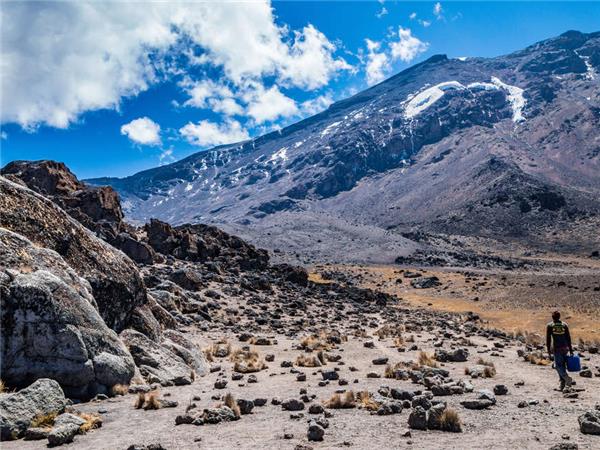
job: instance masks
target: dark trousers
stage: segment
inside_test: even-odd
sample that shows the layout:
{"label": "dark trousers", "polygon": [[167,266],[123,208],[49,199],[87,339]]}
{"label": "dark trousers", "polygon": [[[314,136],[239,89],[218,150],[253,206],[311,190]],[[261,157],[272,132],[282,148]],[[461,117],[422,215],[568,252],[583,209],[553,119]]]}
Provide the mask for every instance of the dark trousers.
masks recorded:
{"label": "dark trousers", "polygon": [[560,380],[566,381],[568,377],[567,372],[567,354],[560,352],[554,352],[554,362],[555,368],[558,373]]}

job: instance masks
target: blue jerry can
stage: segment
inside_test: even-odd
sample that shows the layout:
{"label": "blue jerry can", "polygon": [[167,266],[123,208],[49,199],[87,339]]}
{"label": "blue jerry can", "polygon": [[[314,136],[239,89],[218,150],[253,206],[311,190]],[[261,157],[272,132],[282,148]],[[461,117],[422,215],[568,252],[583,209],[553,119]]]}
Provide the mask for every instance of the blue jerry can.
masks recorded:
{"label": "blue jerry can", "polygon": [[579,372],[581,369],[581,363],[579,355],[576,354],[567,356],[567,370],[570,372]]}

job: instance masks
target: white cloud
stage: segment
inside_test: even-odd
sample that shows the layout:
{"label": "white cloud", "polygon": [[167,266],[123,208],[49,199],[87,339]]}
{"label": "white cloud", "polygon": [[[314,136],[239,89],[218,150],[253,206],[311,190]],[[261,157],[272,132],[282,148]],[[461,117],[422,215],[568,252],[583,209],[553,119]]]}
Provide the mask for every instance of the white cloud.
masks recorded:
{"label": "white cloud", "polygon": [[433,13],[437,18],[439,20],[443,18],[443,10],[442,6],[440,2],[436,2],[433,8]]}
{"label": "white cloud", "polygon": [[416,19],[417,15],[417,13],[416,12],[412,12],[409,16],[409,19],[412,20]]}
{"label": "white cloud", "polygon": [[160,126],[156,123],[147,117],[142,117],[123,125],[120,130],[121,134],[126,136],[133,142],[144,145],[158,145],[161,143],[160,132]]}
{"label": "white cloud", "polygon": [[175,157],[173,155],[173,149],[171,148],[167,148],[169,149],[164,149],[159,155],[159,165],[164,165],[169,163],[175,161]]}
{"label": "white cloud", "polygon": [[380,11],[377,14],[376,12],[376,17],[379,18],[380,18],[388,14],[388,10],[384,7],[382,7]]}
{"label": "white cloud", "polygon": [[417,37],[413,36],[410,29],[399,27],[399,31],[398,34],[399,40],[391,43],[390,45],[391,51],[391,55],[393,59],[399,59],[404,62],[410,62],[419,54],[424,52],[428,49],[429,44],[418,39]]}
{"label": "white cloud", "polygon": [[238,121],[231,119],[227,119],[222,123],[215,123],[208,120],[202,120],[195,124],[190,122],[179,130],[180,134],[189,142],[194,145],[202,147],[207,147],[224,144],[232,143],[249,139],[249,134],[241,125]]}
{"label": "white cloud", "polygon": [[369,40],[371,39],[366,39],[367,51],[368,49],[366,67],[367,83],[370,85],[377,83],[385,79],[386,75],[390,68],[388,57],[384,52],[380,52],[381,44],[380,42]]}
{"label": "white cloud", "polygon": [[210,109],[215,112],[222,113],[228,116],[239,115],[243,114],[243,109],[240,104],[236,101],[233,91],[227,86],[208,79],[194,82],[189,78],[185,78],[180,84],[189,96],[189,99],[183,105],[188,106],[206,109]]}
{"label": "white cloud", "polygon": [[5,131],[1,131],[0,134],[0,140],[6,140],[8,139],[8,135]]}
{"label": "white cloud", "polygon": [[[15,122],[30,130],[42,124],[65,129],[86,111],[108,108],[117,109],[123,98],[136,95],[168,77],[181,74],[183,69],[172,63],[179,58],[164,58],[176,52],[188,56],[189,63],[222,71],[226,80],[236,86],[243,85],[248,81],[270,77],[285,86],[313,89],[326,85],[336,74],[352,68],[343,58],[335,56],[336,45],[311,24],[297,31],[277,24],[269,1],[247,2],[46,2],[8,2],[1,7],[2,30],[0,37],[3,43],[0,55],[3,103],[0,122]],[[239,110],[228,96],[216,99],[217,108],[227,114],[237,114]]]}
{"label": "white cloud", "polygon": [[324,94],[312,99],[307,100],[301,103],[300,108],[303,115],[307,116],[314,115],[321,112],[325,110],[334,102],[331,94]]}
{"label": "white cloud", "polygon": [[277,86],[266,89],[260,83],[252,83],[252,85],[247,89],[243,95],[244,100],[248,103],[246,110],[246,114],[254,120],[256,124],[261,124],[267,121],[272,121],[281,117],[285,118],[297,115],[299,111],[295,101],[281,92]]}
{"label": "white cloud", "polygon": [[430,26],[432,21],[424,20],[419,19],[418,22],[421,25],[426,28]]}

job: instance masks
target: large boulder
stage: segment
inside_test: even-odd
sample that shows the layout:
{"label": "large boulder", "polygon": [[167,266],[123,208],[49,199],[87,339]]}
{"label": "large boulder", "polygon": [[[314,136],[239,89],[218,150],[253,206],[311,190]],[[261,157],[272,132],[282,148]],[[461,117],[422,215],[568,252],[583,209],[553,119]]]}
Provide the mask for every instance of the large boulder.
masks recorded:
{"label": "large boulder", "polygon": [[52,378],[58,381],[68,396],[79,398],[88,398],[98,393],[104,393],[115,384],[127,384],[133,376],[135,368],[133,359],[114,331],[108,328],[98,313],[89,283],[81,277],[54,251],[38,247],[22,236],[0,227],[0,302],[2,313],[0,354],[2,363],[2,378],[7,384],[17,387],[25,386],[39,378]]}
{"label": "large boulder", "polygon": [[122,253],[98,238],[51,201],[29,189],[0,176],[0,226],[23,235],[36,245],[54,250],[82,277],[90,283],[100,314],[108,326],[118,332],[127,327],[132,314],[136,307],[147,302],[145,288],[135,263]]}
{"label": "large boulder", "polygon": [[204,376],[209,372],[210,368],[209,364],[204,354],[197,345],[194,344],[181,333],[174,330],[165,330],[163,334],[164,339],[162,343],[162,346],[170,350],[186,362],[186,364],[194,370],[197,376]]}
{"label": "large boulder", "polygon": [[15,439],[21,437],[28,427],[33,419],[37,417],[53,414],[61,414],[65,409],[68,403],[60,386],[55,380],[45,379],[39,379],[29,386],[16,393],[4,394],[0,394],[0,436],[1,440]]}
{"label": "large boulder", "polygon": [[580,426],[580,431],[585,434],[600,435],[600,405],[597,405],[594,410],[590,410],[586,412],[578,417],[578,421]]}
{"label": "large boulder", "polygon": [[157,382],[164,386],[192,384],[192,368],[188,366],[184,360],[172,351],[147,337],[141,333],[131,329],[128,329],[121,332],[120,336],[122,340],[128,348],[140,372],[148,382],[153,383]]}

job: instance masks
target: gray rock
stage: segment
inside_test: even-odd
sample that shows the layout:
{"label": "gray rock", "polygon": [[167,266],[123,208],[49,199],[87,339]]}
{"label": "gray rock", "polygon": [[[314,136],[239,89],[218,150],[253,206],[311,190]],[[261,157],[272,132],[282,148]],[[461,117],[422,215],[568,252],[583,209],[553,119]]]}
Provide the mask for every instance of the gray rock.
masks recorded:
{"label": "gray rock", "polygon": [[252,400],[238,399],[237,401],[237,405],[239,406],[241,414],[243,415],[250,414],[252,411],[255,405],[253,401]]}
{"label": "gray rock", "polygon": [[579,416],[578,420],[580,427],[580,431],[585,434],[600,435],[600,409],[596,409],[588,411],[583,414]]}
{"label": "gray rock", "polygon": [[64,425],[68,425],[72,424],[78,426],[76,427],[81,427],[81,425],[85,424],[85,420],[80,417],[70,413],[65,413],[60,415],[56,418],[54,423],[54,427],[59,427]]}
{"label": "gray rock", "polygon": [[323,380],[328,380],[332,381],[340,379],[339,378],[339,373],[334,370],[325,370],[321,373]]}
{"label": "gray rock", "polygon": [[308,428],[307,437],[308,441],[322,441],[325,432],[324,428],[319,425],[316,421],[312,420],[310,421]]}
{"label": "gray rock", "polygon": [[50,432],[50,429],[46,428],[35,427],[31,427],[26,430],[24,436],[24,440],[40,440],[47,439]]}
{"label": "gray rock", "polygon": [[45,379],[40,379],[29,386],[15,393],[7,394],[0,396],[0,440],[6,440],[16,438],[21,436],[29,426],[32,420],[41,415],[45,415],[54,413],[59,414],[63,412],[68,403],[60,386],[55,380]]}
{"label": "gray rock", "polygon": [[504,395],[508,394],[508,389],[506,385],[502,384],[499,384],[494,386],[494,394],[497,395]]}
{"label": "gray rock", "polygon": [[165,330],[163,334],[164,340],[161,345],[170,350],[182,359],[190,368],[194,370],[197,376],[205,376],[209,371],[210,366],[204,355],[198,346],[193,343],[181,333],[174,330]]}
{"label": "gray rock", "polygon": [[234,421],[240,419],[235,414],[230,408],[226,406],[221,406],[223,407],[205,409],[203,415],[203,419],[204,423],[211,424],[216,424],[221,422]]}
{"label": "gray rock", "polygon": [[467,349],[463,349],[459,348],[451,351],[449,351],[442,349],[435,349],[435,360],[442,362],[463,362],[467,361],[469,354]]}
{"label": "gray rock", "polygon": [[52,430],[48,435],[48,444],[50,447],[59,446],[73,441],[74,437],[78,434],[79,430],[79,426],[73,423],[69,423],[64,425],[59,426],[55,426]]}
{"label": "gray rock", "polygon": [[472,399],[470,400],[466,400],[461,402],[461,405],[467,409],[479,410],[486,409],[490,407],[494,404],[491,400],[487,399]]}
{"label": "gray rock", "polygon": [[121,332],[120,337],[128,348],[133,358],[143,377],[150,383],[159,383],[164,386],[171,385],[180,385],[191,384],[191,369],[179,356],[135,330],[128,329]]}
{"label": "gray rock", "polygon": [[282,402],[282,408],[283,410],[292,411],[299,411],[304,409],[305,405],[302,401],[295,399],[291,398],[293,399],[288,399]]}
{"label": "gray rock", "polygon": [[20,235],[0,228],[0,272],[27,267],[27,273],[14,273],[0,277],[0,307],[5,315],[10,316],[12,320],[3,324],[1,354],[3,380],[9,384],[19,387],[39,378],[51,378],[58,381],[67,395],[74,398],[88,399],[100,392],[107,392],[115,383],[128,384],[134,374],[135,366],[131,356],[114,331],[108,328],[95,307],[96,303],[89,283],[75,273],[56,252],[38,247]]}
{"label": "gray rock", "polygon": [[429,429],[437,430],[441,429],[441,422],[440,420],[442,415],[446,408],[446,404],[440,403],[432,406],[428,411],[428,418],[427,425]]}
{"label": "gray rock", "polygon": [[408,420],[408,425],[410,429],[427,430],[427,411],[420,406],[416,406],[410,414]]}

